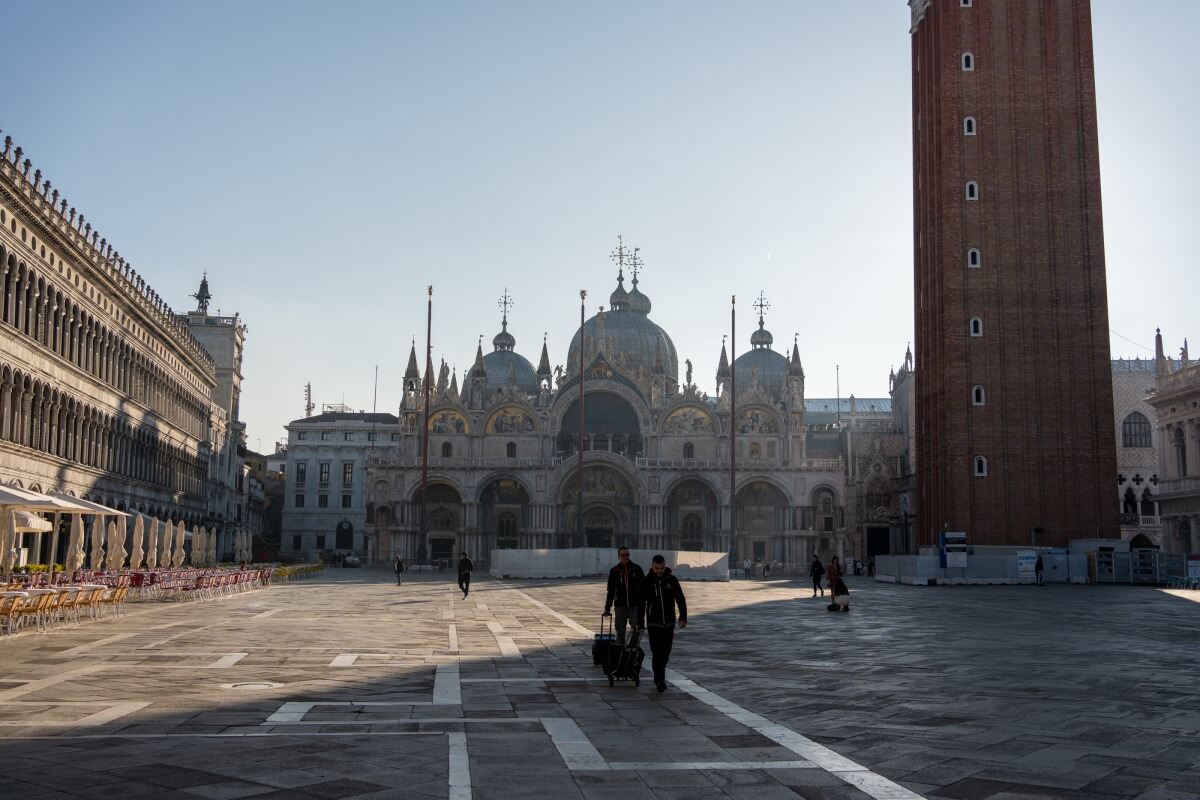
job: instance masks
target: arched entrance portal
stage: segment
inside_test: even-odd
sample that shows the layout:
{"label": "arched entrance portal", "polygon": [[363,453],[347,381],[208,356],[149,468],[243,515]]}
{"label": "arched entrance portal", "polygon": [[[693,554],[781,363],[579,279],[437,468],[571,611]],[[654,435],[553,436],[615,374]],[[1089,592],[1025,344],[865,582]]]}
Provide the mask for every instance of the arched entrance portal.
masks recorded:
{"label": "arched entrance portal", "polygon": [[616,519],[612,512],[603,508],[594,508],[596,509],[585,510],[584,517],[585,542],[588,547],[609,548],[614,547],[614,539],[617,528]]}
{"label": "arched entrance portal", "polygon": [[774,559],[780,558],[779,545],[779,535],[787,529],[787,517],[789,506],[787,499],[779,488],[764,481],[754,481],[740,489],[737,495],[737,528],[739,535],[739,558],[751,557],[755,562],[767,557]]}
{"label": "arched entrance portal", "polygon": [[[426,516],[424,524],[425,541],[421,543],[422,552],[427,545],[430,559],[434,561],[442,560],[449,562],[455,559],[455,535],[462,525],[463,513],[463,502],[461,496],[455,488],[447,484],[431,483],[428,487],[428,497],[424,504]],[[414,496],[414,502],[420,507],[423,501],[422,491],[418,490]]]}

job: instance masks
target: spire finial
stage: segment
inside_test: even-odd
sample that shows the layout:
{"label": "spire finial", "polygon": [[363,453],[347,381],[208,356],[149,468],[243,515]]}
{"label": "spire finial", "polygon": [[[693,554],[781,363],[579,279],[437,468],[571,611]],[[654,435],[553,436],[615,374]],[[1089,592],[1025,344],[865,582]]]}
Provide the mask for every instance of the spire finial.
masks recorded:
{"label": "spire finial", "polygon": [[764,292],[760,291],[760,297],[751,305],[759,314],[759,319],[760,327],[765,323],[763,318],[764,312],[770,308],[769,302],[765,298]]}
{"label": "spire finial", "polygon": [[504,293],[498,302],[498,306],[502,308],[502,314],[503,322],[506,323],[507,311],[514,305],[514,301],[512,299],[507,293],[507,287],[504,288]]}
{"label": "spire finial", "polygon": [[619,278],[623,278],[623,269],[625,262],[627,252],[623,246],[623,237],[618,234],[618,246],[610,254],[610,259],[617,263],[619,268]]}
{"label": "spire finial", "polygon": [[640,247],[635,247],[632,254],[629,257],[629,261],[633,275],[632,282],[635,286],[638,282],[638,274],[644,267],[644,263],[639,255],[640,251]]}

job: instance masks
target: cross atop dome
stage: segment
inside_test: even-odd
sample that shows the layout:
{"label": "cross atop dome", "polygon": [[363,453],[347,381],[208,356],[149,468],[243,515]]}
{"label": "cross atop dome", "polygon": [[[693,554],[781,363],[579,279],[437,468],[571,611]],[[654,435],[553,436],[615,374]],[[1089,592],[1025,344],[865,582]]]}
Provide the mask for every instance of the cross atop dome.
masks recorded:
{"label": "cross atop dome", "polygon": [[758,311],[760,318],[760,323],[762,323],[764,312],[770,308],[769,302],[765,298],[764,292],[760,291],[760,296],[752,305],[753,308]]}
{"label": "cross atop dome", "polygon": [[514,304],[514,300],[507,294],[507,287],[505,287],[503,294],[498,302],[498,306],[502,308],[502,317],[506,322],[507,312]]}

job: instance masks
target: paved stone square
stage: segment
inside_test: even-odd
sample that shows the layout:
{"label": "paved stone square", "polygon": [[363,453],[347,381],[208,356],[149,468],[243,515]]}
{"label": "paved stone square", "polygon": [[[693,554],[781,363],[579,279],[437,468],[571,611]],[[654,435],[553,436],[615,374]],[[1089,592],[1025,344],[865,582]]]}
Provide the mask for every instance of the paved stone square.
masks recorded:
{"label": "paved stone square", "polygon": [[450,573],[411,576],[398,588],[389,572],[349,569],[216,601],[133,601],[128,616],[0,641],[0,797],[7,798],[589,798],[917,798],[1194,798],[1200,796],[1200,594],[1138,587],[900,587],[851,578],[852,612],[835,615],[799,580],[686,583],[691,624],[677,635],[667,693],[657,694],[650,680],[611,687],[590,658],[590,639],[604,600],[601,580],[500,582],[478,577],[465,600]]}

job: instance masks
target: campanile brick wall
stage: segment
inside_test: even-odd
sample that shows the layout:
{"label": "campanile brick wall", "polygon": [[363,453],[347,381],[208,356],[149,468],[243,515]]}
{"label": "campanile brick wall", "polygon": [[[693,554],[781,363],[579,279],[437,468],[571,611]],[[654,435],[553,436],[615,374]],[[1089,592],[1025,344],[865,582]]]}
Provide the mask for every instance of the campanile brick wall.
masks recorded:
{"label": "campanile brick wall", "polygon": [[[966,531],[971,544],[1029,545],[1034,527],[1044,528],[1036,544],[1065,545],[1069,539],[1119,536],[1119,507],[1113,500],[1116,465],[1090,7],[1088,0],[971,0],[911,0],[914,24],[912,35],[917,439],[923,459],[917,482],[920,544],[935,544],[939,530]],[[987,477],[973,475],[974,458],[987,458]],[[982,319],[983,336],[970,336],[970,319]],[[980,251],[980,267],[967,267],[970,248]],[[984,388],[985,404],[972,405],[974,386]],[[978,200],[967,200],[967,182],[978,184]],[[964,118],[975,118],[975,135],[964,133]],[[963,69],[965,53],[970,53],[973,70]]]}

